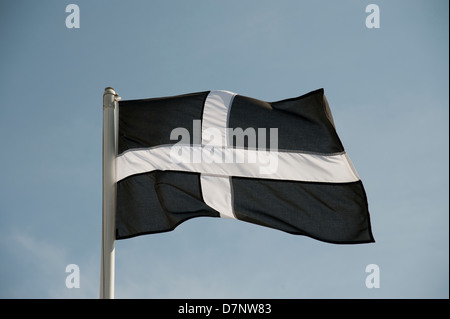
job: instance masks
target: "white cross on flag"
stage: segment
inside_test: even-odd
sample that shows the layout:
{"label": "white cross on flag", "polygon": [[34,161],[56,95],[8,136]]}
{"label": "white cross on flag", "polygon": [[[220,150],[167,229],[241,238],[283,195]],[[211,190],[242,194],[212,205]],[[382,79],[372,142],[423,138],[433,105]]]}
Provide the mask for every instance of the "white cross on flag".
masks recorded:
{"label": "white cross on flag", "polygon": [[187,219],[203,216],[233,218],[332,243],[374,243],[366,195],[362,184],[338,137],[324,91],[320,89],[298,97],[275,102],[265,102],[226,91],[210,91],[160,98],[120,101],[118,115],[118,155],[116,161],[117,195],[116,220],[116,239],[123,239],[145,234],[170,231]]}

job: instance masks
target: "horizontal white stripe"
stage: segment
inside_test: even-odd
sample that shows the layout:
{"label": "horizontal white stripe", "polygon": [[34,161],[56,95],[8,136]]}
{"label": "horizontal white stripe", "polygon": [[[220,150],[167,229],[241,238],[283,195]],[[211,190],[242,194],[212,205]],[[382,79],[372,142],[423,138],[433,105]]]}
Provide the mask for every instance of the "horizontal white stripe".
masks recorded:
{"label": "horizontal white stripe", "polygon": [[262,151],[226,148],[209,148],[198,145],[190,146],[180,146],[175,144],[146,149],[130,150],[118,156],[116,162],[117,182],[132,175],[159,170],[170,170],[190,172],[227,177],[232,176],[301,181],[336,183],[358,181],[359,177],[355,174],[354,170],[345,153],[329,155],[320,155],[295,152],[288,152]]}

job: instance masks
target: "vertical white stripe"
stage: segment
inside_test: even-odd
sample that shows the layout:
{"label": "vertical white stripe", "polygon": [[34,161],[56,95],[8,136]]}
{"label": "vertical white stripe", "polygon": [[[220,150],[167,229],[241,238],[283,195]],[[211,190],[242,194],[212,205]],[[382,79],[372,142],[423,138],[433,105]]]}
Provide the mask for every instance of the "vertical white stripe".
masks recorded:
{"label": "vertical white stripe", "polygon": [[[236,94],[228,91],[211,91],[206,98],[202,118],[202,145],[206,145],[220,147],[227,147],[227,139],[226,132],[229,109]],[[205,203],[220,213],[221,218],[235,218],[233,211],[232,188],[231,177],[224,177],[202,174],[200,178],[202,195]]]}
{"label": "vertical white stripe", "polygon": [[232,194],[230,177],[226,177],[210,175],[202,174],[200,178],[203,197],[205,203],[219,212],[222,218],[235,218],[233,211],[232,200]]}
{"label": "vertical white stripe", "polygon": [[[211,91],[207,97],[204,107],[202,121],[202,145],[207,145],[221,147],[227,147],[226,131],[227,125],[228,113],[232,102],[236,94],[228,91]],[[220,135],[221,139],[213,138],[210,134],[216,132]]]}

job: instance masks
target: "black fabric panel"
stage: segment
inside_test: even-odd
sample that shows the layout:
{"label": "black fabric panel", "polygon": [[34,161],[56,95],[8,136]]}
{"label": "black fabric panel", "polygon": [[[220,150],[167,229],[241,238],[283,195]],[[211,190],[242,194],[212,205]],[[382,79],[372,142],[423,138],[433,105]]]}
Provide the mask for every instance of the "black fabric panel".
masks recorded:
{"label": "black fabric panel", "polygon": [[[245,131],[248,128],[254,128],[256,132],[257,142],[260,138],[257,133],[257,128],[266,128],[266,146],[270,147],[270,128],[278,128],[278,149],[283,150],[291,150],[318,153],[336,153],[345,151],[330,119],[331,115],[325,102],[323,89],[319,89],[299,97],[275,102],[266,102],[244,96],[238,95],[234,98],[229,116],[228,128],[241,128]],[[230,139],[228,144],[237,147],[249,147],[247,138],[243,146],[235,139]]]}
{"label": "black fabric panel", "polygon": [[118,147],[118,155],[131,148],[144,148],[167,144],[174,144],[179,141],[170,140],[170,135],[173,129],[179,127],[186,128],[189,132],[191,139],[193,138],[193,120],[201,120],[205,101],[210,91],[195,93],[170,97],[135,100],[119,101],[119,124]]}
{"label": "black fabric panel", "polygon": [[116,239],[123,239],[140,235],[154,233],[163,232],[172,230],[181,223],[191,218],[200,216],[219,217],[220,214],[205,204],[201,195],[200,174],[196,173],[192,173],[168,171],[155,171],[132,176],[118,182],[117,187],[116,220]]}
{"label": "black fabric panel", "polygon": [[272,180],[243,178],[233,177],[232,181],[234,198],[234,208],[236,217],[241,220],[299,235],[303,235],[327,242],[336,243],[363,243],[374,242],[370,224],[370,219],[365,191],[361,182],[346,183],[338,184]]}

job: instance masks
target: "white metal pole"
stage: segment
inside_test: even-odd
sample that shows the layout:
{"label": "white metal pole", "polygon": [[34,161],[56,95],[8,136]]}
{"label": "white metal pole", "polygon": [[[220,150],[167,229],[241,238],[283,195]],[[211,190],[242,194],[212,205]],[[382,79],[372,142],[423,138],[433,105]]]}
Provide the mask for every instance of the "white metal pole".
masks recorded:
{"label": "white metal pole", "polygon": [[115,115],[116,111],[116,99],[118,96],[112,87],[106,87],[103,96],[103,173],[102,217],[102,245],[100,283],[100,298],[107,299],[114,299],[114,280],[115,258],[114,244],[115,240],[115,216],[116,194],[115,171],[116,145],[116,138],[115,129],[116,119]]}

